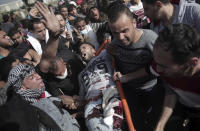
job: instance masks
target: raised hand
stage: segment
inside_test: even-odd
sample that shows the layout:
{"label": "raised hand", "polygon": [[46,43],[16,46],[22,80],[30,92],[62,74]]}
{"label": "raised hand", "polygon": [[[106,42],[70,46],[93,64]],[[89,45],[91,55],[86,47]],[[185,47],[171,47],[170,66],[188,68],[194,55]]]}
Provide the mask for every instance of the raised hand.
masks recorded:
{"label": "raised hand", "polygon": [[80,32],[79,30],[78,32],[78,30],[74,28],[73,30],[76,35],[78,40],[82,42],[84,42],[84,39]]}
{"label": "raised hand", "polygon": [[55,35],[58,35],[60,32],[60,26],[59,22],[54,14],[53,10],[51,7],[50,11],[47,6],[43,3],[39,2],[36,2],[35,6],[43,17],[44,19],[41,21],[44,23],[48,30],[52,32],[54,36]]}
{"label": "raised hand", "polygon": [[77,108],[74,101],[72,97],[70,96],[62,95],[64,96],[60,97],[62,102],[65,106],[66,108],[71,109],[77,109]]}

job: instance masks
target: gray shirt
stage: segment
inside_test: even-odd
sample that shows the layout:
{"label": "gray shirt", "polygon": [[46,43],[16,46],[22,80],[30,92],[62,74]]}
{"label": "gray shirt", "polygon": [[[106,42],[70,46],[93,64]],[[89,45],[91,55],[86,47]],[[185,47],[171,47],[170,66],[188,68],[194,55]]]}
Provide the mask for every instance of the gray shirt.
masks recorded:
{"label": "gray shirt", "polygon": [[[110,44],[117,48],[117,52],[119,52],[119,55],[115,56],[115,60],[117,68],[122,74],[125,74],[133,72],[150,64],[151,64],[153,57],[152,53],[153,49],[153,45],[157,37],[157,34],[154,32],[150,30],[148,30],[142,29],[143,33],[139,40],[135,43],[132,44],[128,46],[123,45],[120,41],[116,40],[112,40],[114,41]],[[135,88],[142,89],[147,89],[152,87],[157,83],[157,79],[152,76],[148,76],[143,78],[135,80],[134,80],[126,84],[127,86],[131,86],[132,88],[133,84]]]}
{"label": "gray shirt", "polygon": [[[175,9],[173,20],[173,22],[171,23],[176,24],[181,23],[189,25],[192,27],[194,27],[199,33],[200,31],[200,23],[199,25],[200,17],[200,5],[194,2],[193,0],[189,1],[184,0],[180,0],[180,1],[179,5],[174,5]],[[159,32],[164,29],[164,26],[161,21],[160,24],[159,24],[155,26],[154,27],[153,22],[150,27],[153,31],[154,31],[158,33]]]}

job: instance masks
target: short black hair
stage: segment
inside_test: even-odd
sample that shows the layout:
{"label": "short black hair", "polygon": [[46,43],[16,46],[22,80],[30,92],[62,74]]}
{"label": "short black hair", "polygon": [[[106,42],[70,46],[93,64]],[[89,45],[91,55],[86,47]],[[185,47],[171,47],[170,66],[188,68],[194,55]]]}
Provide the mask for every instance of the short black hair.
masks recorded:
{"label": "short black hair", "polygon": [[175,25],[170,25],[168,26],[160,32],[158,37],[154,46],[154,48],[162,47],[165,51],[169,51],[172,55],[173,59],[174,62],[178,64],[183,64],[188,61],[191,57],[200,57],[200,34],[194,29],[188,25],[184,24],[173,24]]}
{"label": "short black hair", "polygon": [[95,51],[95,46],[88,42],[81,42],[78,47],[78,51],[79,55],[81,51],[80,52],[80,47],[84,44],[90,45]]}
{"label": "short black hair", "polygon": [[65,20],[64,16],[59,12],[55,12],[54,14],[56,15],[54,16],[58,15],[62,16],[64,20]]}
{"label": "short black hair", "polygon": [[81,21],[85,21],[85,19],[81,17],[77,17],[74,21],[74,25],[79,22]]}
{"label": "short black hair", "polygon": [[75,5],[71,4],[69,4],[68,7],[68,12],[74,11],[73,10],[75,7],[77,9]]}
{"label": "short black hair", "polygon": [[8,78],[9,73],[12,68],[12,63],[16,61],[17,57],[9,55],[10,56],[5,57],[0,60],[0,70],[1,68],[0,73],[1,80],[6,82]]}
{"label": "short black hair", "polygon": [[99,10],[96,6],[93,6],[89,8],[89,13],[92,9],[96,9],[95,8]]}
{"label": "short black hair", "polygon": [[29,30],[34,31],[34,24],[38,24],[42,23],[40,19],[38,18],[34,18],[30,20],[29,23],[28,30],[31,31]]}
{"label": "short black hair", "polygon": [[156,2],[157,1],[159,1],[163,3],[164,4],[170,3],[170,0],[142,0],[142,2],[144,2],[148,4],[154,5]]}
{"label": "short black hair", "polygon": [[11,37],[18,33],[20,33],[20,30],[19,32],[18,27],[14,27],[13,29],[12,27],[8,33],[8,36]]}
{"label": "short black hair", "polygon": [[58,70],[58,61],[64,60],[62,58],[58,56],[55,56],[50,59],[50,64],[49,71],[52,73],[56,73]]}
{"label": "short black hair", "polygon": [[10,17],[8,14],[4,14],[3,16],[3,20],[4,22],[8,22],[8,21]]}
{"label": "short black hair", "polygon": [[60,6],[59,7],[59,8],[60,13],[62,8],[67,8],[68,10],[68,3],[64,2],[66,3],[64,3]]}
{"label": "short black hair", "polygon": [[113,4],[109,6],[108,15],[109,22],[113,23],[117,21],[119,17],[123,14],[126,14],[132,21],[133,17],[133,13],[129,10],[128,6],[127,8],[124,4]]}
{"label": "short black hair", "polygon": [[28,28],[29,24],[29,20],[28,19],[24,19],[20,21],[22,25],[23,28],[26,29]]}

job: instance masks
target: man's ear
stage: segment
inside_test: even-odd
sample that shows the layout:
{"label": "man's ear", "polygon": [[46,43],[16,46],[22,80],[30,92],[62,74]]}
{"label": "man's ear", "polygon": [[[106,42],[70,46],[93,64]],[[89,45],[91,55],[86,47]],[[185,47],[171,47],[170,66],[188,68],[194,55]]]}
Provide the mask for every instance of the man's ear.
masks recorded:
{"label": "man's ear", "polygon": [[155,3],[156,6],[158,7],[162,7],[163,5],[163,3],[161,1],[157,0]]}
{"label": "man's ear", "polygon": [[23,85],[23,81],[20,89],[21,90],[26,90],[27,88]]}
{"label": "man's ear", "polygon": [[135,18],[133,18],[133,26],[136,28],[137,23]]}
{"label": "man's ear", "polygon": [[194,67],[198,64],[199,60],[199,58],[197,57],[193,57],[189,59],[189,64],[193,67]]}

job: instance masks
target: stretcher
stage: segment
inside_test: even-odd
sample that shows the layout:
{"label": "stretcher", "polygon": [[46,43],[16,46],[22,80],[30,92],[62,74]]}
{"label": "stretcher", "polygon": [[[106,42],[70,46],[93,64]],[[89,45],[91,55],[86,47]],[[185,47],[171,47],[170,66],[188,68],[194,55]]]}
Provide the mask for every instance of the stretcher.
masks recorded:
{"label": "stretcher", "polygon": [[[129,129],[129,131],[135,131],[135,130],[132,120],[130,112],[126,98],[124,92],[122,88],[122,86],[119,80],[117,80],[116,83],[118,91],[120,95],[121,100],[123,105],[123,110],[124,108],[125,115]],[[98,50],[97,50],[95,55],[98,56],[102,50],[106,47],[107,44],[111,42],[111,41],[110,39],[106,39],[101,45]],[[112,65],[113,69],[115,69],[115,65],[114,58],[112,58]]]}

